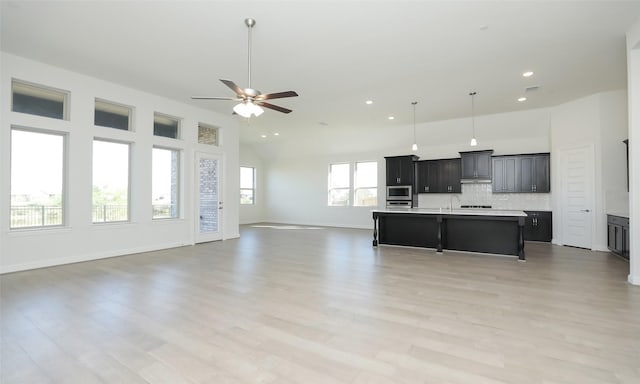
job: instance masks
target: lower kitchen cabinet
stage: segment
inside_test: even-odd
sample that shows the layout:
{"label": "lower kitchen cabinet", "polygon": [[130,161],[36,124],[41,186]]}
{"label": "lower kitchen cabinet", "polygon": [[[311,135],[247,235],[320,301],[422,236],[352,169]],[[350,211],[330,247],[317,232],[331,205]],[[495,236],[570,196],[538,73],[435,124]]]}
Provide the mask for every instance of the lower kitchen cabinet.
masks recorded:
{"label": "lower kitchen cabinet", "polygon": [[629,258],[629,218],[612,215],[607,215],[607,245],[609,250],[615,254],[620,256],[628,260]]}
{"label": "lower kitchen cabinet", "polygon": [[548,211],[525,211],[527,217],[525,221],[524,234],[524,239],[527,241],[534,241],[551,242],[552,238],[552,212]]}

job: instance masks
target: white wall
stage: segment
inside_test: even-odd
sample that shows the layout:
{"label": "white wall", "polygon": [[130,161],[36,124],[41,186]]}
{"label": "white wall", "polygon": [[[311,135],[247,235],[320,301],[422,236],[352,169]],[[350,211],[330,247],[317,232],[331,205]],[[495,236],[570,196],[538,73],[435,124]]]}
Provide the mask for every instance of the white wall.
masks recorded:
{"label": "white wall", "polygon": [[[2,181],[0,192],[0,243],[0,272],[7,272],[191,244],[195,235],[194,195],[197,190],[195,185],[194,159],[196,151],[222,154],[224,163],[222,198],[226,204],[222,222],[223,238],[238,237],[239,195],[238,126],[234,119],[171,100],[8,54],[2,53],[0,62],[1,74],[0,90],[1,108],[0,157],[0,177]],[[65,227],[30,230],[9,230],[10,172],[10,129],[12,125],[42,129],[65,133],[68,137],[67,195],[68,201],[68,217]],[[91,149],[94,136],[117,138],[132,143],[131,174],[131,221],[127,223],[91,224]],[[181,218],[174,220],[151,220],[151,150],[154,145],[161,145],[182,150],[182,171]],[[18,79],[70,91],[70,119],[65,121],[11,112],[11,78]],[[94,101],[95,97],[134,106],[133,123],[135,131],[121,131],[93,126]],[[176,140],[153,136],[152,131],[154,111],[182,118],[182,139]],[[220,127],[221,147],[216,147],[197,144],[197,127],[199,121]]]}
{"label": "white wall", "polygon": [[635,219],[640,217],[640,173],[640,18],[630,29],[627,34],[628,85],[629,125],[630,165],[630,242],[630,272],[628,278],[629,282],[636,285],[640,285],[640,227]]}
{"label": "white wall", "polygon": [[255,168],[255,176],[256,180],[254,201],[254,205],[240,205],[240,215],[239,220],[240,224],[245,224],[256,223],[264,221],[264,208],[266,200],[266,192],[264,187],[265,173],[265,167],[262,160],[253,149],[253,147],[248,145],[240,145],[240,166],[245,167],[251,167]]}
{"label": "white wall", "polygon": [[[372,228],[373,224],[369,207],[327,207],[327,189],[328,167],[330,163],[365,161],[378,161],[378,206],[383,207],[385,203],[385,165],[384,156],[403,155],[411,154],[410,147],[412,143],[408,141],[405,148],[394,145],[380,151],[305,157],[299,156],[288,158],[281,157],[268,163],[265,189],[267,194],[266,221],[285,223],[334,226],[361,228]],[[459,152],[478,149],[493,149],[496,155],[545,152],[550,152],[549,135],[549,109],[540,109],[476,117],[476,131],[479,142],[478,147],[470,147],[470,119],[458,119],[418,125],[418,140],[419,150],[415,153],[422,159],[430,159],[459,157]],[[549,195],[535,199],[527,199],[524,195],[507,194],[501,198],[507,198],[511,195],[512,203],[524,209],[549,209]],[[443,195],[421,195],[420,200],[421,207],[439,206],[443,199],[449,202],[449,194]],[[396,132],[390,131],[387,135],[390,143],[396,143]],[[448,141],[459,141],[442,145],[438,137],[446,137]],[[471,188],[464,188],[463,192],[478,194]],[[459,198],[464,201],[466,197],[464,193]],[[508,207],[510,202],[503,202]]]}
{"label": "white wall", "polygon": [[[612,91],[589,96],[555,107],[552,112],[551,121],[552,164],[551,172],[552,183],[560,187],[561,177],[560,153],[565,150],[588,146],[593,152],[593,174],[592,193],[593,199],[592,212],[592,249],[607,251],[606,232],[607,197],[612,198],[617,195],[624,195],[626,188],[626,161],[623,140],[626,136],[626,95],[624,91]],[[563,244],[562,221],[562,195],[556,192],[552,197],[554,237],[554,243]],[[614,206],[608,209],[621,208],[614,203],[610,203]]]}

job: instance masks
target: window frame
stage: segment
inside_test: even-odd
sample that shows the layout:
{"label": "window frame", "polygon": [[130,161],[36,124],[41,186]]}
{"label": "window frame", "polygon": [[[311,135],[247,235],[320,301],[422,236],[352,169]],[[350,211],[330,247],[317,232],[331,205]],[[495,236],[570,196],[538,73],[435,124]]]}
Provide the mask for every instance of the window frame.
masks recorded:
{"label": "window frame", "polygon": [[[94,98],[93,119],[93,123],[94,127],[106,128],[110,129],[114,129],[118,131],[129,132],[134,132],[135,130],[133,124],[134,107],[126,104],[115,102],[101,98]],[[127,129],[118,128],[113,126],[96,124],[96,111],[98,110],[97,105],[99,103],[109,105],[116,109],[121,108],[128,110],[127,121]],[[114,112],[112,113],[117,115],[119,114]]]}
{"label": "window frame", "polygon": [[[378,195],[376,191],[376,204],[366,205],[357,204],[356,197],[356,191],[362,189],[373,189],[378,190],[379,178],[378,165],[378,161],[374,160],[369,160],[365,161],[361,161],[341,162],[329,163],[328,170],[328,180],[327,185],[328,189],[327,198],[327,207],[378,207]],[[356,187],[357,175],[357,165],[364,163],[373,163],[376,167],[376,186]],[[347,165],[348,167],[349,181],[348,186],[335,187],[331,187],[332,178],[331,180],[332,167],[336,165]],[[347,190],[348,198],[347,204],[332,204],[331,196],[333,190]]]}
{"label": "window frame", "polygon": [[[350,162],[338,162],[334,163],[330,163],[328,167],[328,183],[327,202],[327,206],[332,207],[346,207],[351,206],[352,202],[352,177],[351,166],[352,166]],[[333,166],[338,166],[340,165],[344,165],[348,166],[348,171],[347,171],[349,179],[346,187],[341,186],[339,187],[332,187],[332,170]],[[332,198],[331,198],[333,190],[347,190],[347,204],[332,204]]]}
{"label": "window frame", "polygon": [[[160,137],[168,139],[177,140],[181,140],[182,130],[182,118],[159,112],[154,112],[153,129],[153,137]],[[172,137],[163,135],[156,134],[156,123],[163,125],[168,126],[168,124],[164,124],[156,119],[163,120],[175,121],[176,125],[176,137]]]}
{"label": "window frame", "polygon": [[94,221],[94,212],[95,206],[92,194],[91,205],[91,224],[95,225],[124,224],[133,222],[132,215],[132,164],[134,143],[127,141],[120,140],[109,138],[94,136],[91,142],[91,188],[92,192],[95,185],[95,163],[94,158],[95,154],[94,149],[94,145],[95,141],[98,141],[110,143],[127,145],[128,149],[127,153],[128,157],[127,162],[127,170],[128,174],[127,181],[127,220],[98,221]]}
{"label": "window frame", "polygon": [[[50,119],[65,121],[70,121],[70,109],[69,105],[70,99],[70,91],[44,85],[15,78],[11,78],[11,100],[10,111],[14,113],[18,113]],[[15,85],[21,86],[28,89],[31,88],[31,91],[35,93],[39,93],[43,96],[49,96],[56,95],[62,97],[62,118],[55,117],[39,114],[14,110]],[[46,97],[38,97],[41,99],[46,99]],[[20,93],[21,94],[29,96],[28,94]],[[30,95],[36,97],[38,96],[32,95]]]}
{"label": "window frame", "polygon": [[[354,161],[353,182],[353,207],[374,207],[378,205],[378,198],[377,194],[378,184],[378,161]],[[358,164],[366,164],[370,163],[375,165],[376,173],[376,184],[371,186],[359,186],[361,187],[356,186],[358,179]],[[371,190],[371,189],[376,190],[376,204],[366,205],[358,204],[356,197],[357,191],[362,189]]]}
{"label": "window frame", "polygon": [[[68,160],[69,156],[69,134],[65,132],[37,128],[18,125],[10,125],[9,146],[9,204],[8,227],[11,232],[27,230],[45,230],[58,229],[68,227],[69,206],[68,201],[68,168],[69,164]],[[61,168],[62,175],[60,196],[61,224],[49,225],[44,225],[44,218],[42,225],[34,225],[14,227],[11,224],[11,216],[12,176],[13,164],[12,160],[14,148],[12,135],[14,130],[17,131],[56,136],[61,137],[62,141],[62,161]]]}
{"label": "window frame", "polygon": [[[256,167],[244,166],[240,166],[240,205],[256,205]],[[243,188],[242,185],[242,170],[243,168],[252,170],[252,188]],[[252,195],[251,203],[243,203],[242,200],[242,191],[246,191],[247,190],[251,191]]]}
{"label": "window frame", "polygon": [[[165,147],[165,146],[154,145],[152,148],[151,171],[152,175],[151,184],[152,216],[152,220],[173,220],[180,219],[182,210],[181,207],[182,185],[182,150],[178,148]],[[154,217],[153,196],[153,175],[154,171],[153,152],[154,149],[170,151],[175,153],[176,155],[177,162],[176,166],[177,170],[177,179],[175,183],[177,188],[176,192],[175,203],[175,215],[158,217]]]}

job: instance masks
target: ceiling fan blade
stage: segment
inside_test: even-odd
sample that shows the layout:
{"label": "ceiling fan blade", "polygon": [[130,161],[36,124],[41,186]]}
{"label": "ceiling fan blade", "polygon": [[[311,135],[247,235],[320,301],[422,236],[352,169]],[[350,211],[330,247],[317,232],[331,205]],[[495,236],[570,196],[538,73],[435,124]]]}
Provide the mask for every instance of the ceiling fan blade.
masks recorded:
{"label": "ceiling fan blade", "polygon": [[256,104],[263,107],[278,111],[284,113],[288,113],[292,112],[292,110],[275,105],[269,103],[258,101],[254,103]]}
{"label": "ceiling fan blade", "polygon": [[266,94],[262,94],[255,97],[256,100],[264,100],[281,98],[294,97],[298,96],[298,94],[294,91],[283,91],[285,92],[281,92]]}
{"label": "ceiling fan blade", "polygon": [[195,99],[212,100],[233,100],[240,101],[241,99],[234,98],[230,97],[218,97],[200,96],[192,96],[191,99]]}
{"label": "ceiling fan blade", "polygon": [[228,80],[220,79],[220,81],[230,88],[232,90],[240,97],[244,97],[245,95],[244,91],[232,81]]}

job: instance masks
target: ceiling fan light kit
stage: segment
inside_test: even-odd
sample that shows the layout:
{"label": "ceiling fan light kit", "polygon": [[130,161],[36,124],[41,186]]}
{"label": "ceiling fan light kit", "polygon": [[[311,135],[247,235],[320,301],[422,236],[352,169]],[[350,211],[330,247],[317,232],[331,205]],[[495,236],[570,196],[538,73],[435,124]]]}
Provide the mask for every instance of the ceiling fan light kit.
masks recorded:
{"label": "ceiling fan light kit", "polygon": [[256,23],[255,19],[247,18],[244,23],[248,28],[248,87],[244,89],[241,88],[232,81],[220,79],[220,81],[236,93],[236,98],[228,97],[192,96],[192,99],[217,100],[231,100],[240,102],[232,109],[235,113],[243,117],[248,118],[252,116],[260,116],[264,111],[263,107],[287,114],[293,111],[292,110],[269,103],[264,100],[267,100],[280,98],[295,97],[299,95],[294,91],[286,91],[267,94],[263,94],[259,91],[251,88],[251,56],[252,46],[251,31]]}

